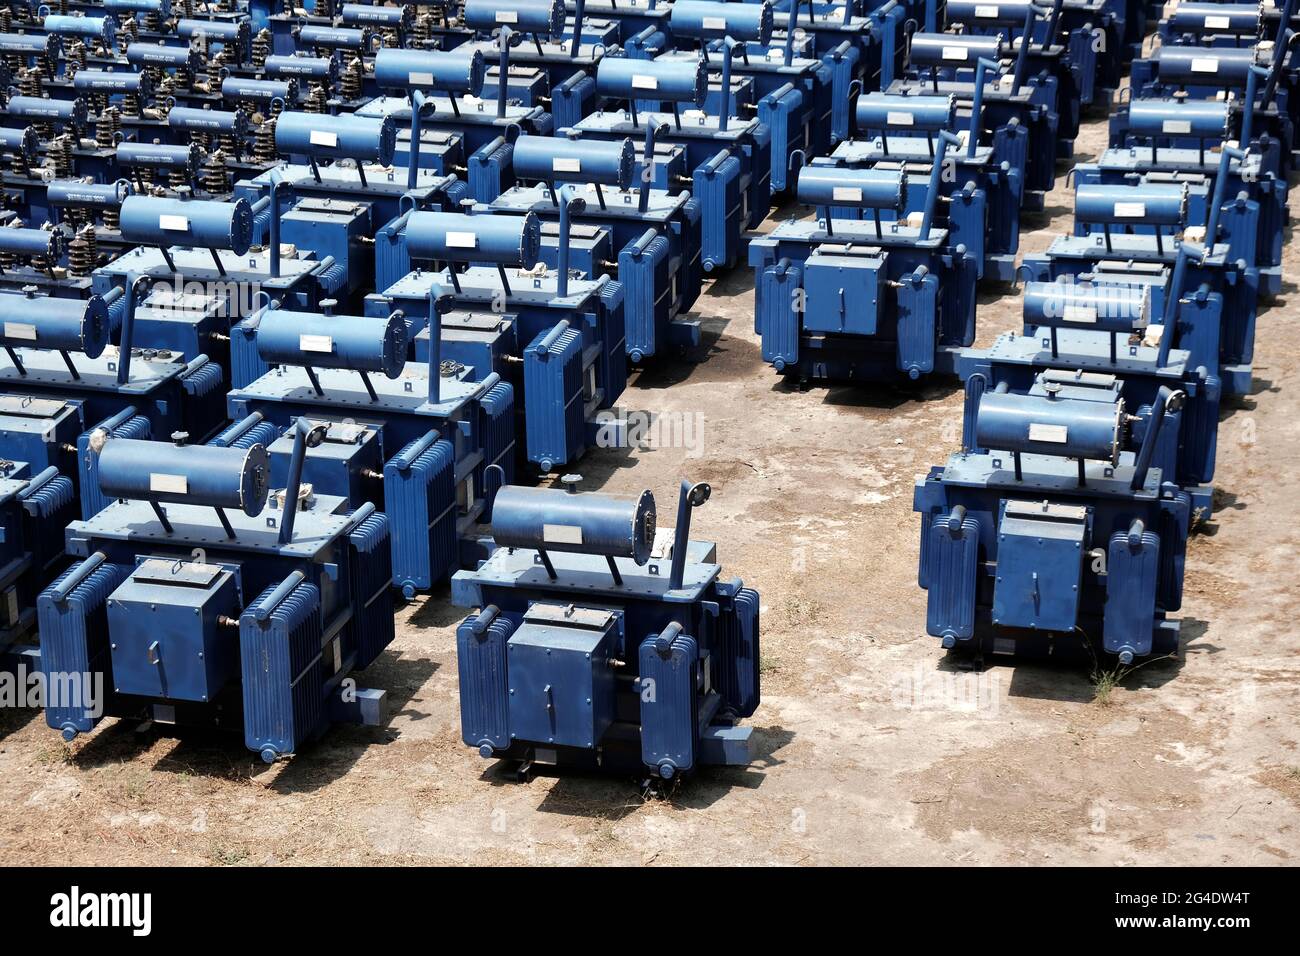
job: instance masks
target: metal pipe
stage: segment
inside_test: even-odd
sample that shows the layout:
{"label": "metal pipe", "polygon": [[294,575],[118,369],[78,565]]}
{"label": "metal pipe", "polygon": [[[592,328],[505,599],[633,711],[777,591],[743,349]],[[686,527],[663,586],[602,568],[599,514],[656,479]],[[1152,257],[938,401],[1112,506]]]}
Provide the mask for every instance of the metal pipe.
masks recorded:
{"label": "metal pipe", "polygon": [[923,240],[928,239],[938,198],[939,186],[948,145],[960,145],[959,139],[949,131],[939,131],[935,158],[932,166],[919,238]]}
{"label": "metal pipe", "polygon": [[706,483],[693,484],[685,477],[680,483],[678,512],[675,530],[670,579],[670,590],[681,589],[683,583],[686,557],[689,544],[689,535],[692,509],[701,505],[708,500],[712,488]]}
{"label": "metal pipe", "polygon": [[984,94],[985,78],[987,71],[996,72],[999,68],[998,62],[981,57],[977,61],[973,94],[971,119],[968,133],[967,156],[973,158],[980,136]]}
{"label": "metal pipe", "polygon": [[562,298],[568,296],[568,278],[570,254],[571,215],[582,213],[586,208],[586,200],[576,195],[576,189],[571,185],[564,185],[560,191],[559,254],[558,266],[557,295]]}
{"label": "metal pipe", "polygon": [[324,424],[312,425],[307,419],[300,417],[295,420],[294,429],[294,444],[284,496],[278,540],[282,546],[291,543],[296,518],[302,475],[307,449],[320,444],[326,428]]}
{"label": "metal pipe", "polygon": [[1222,150],[1210,207],[1207,213],[1205,243],[1207,254],[1212,252],[1216,241],[1221,207],[1225,199],[1230,163],[1232,159],[1245,160],[1244,150],[1225,145]]}
{"label": "metal pipe", "polygon": [[429,334],[428,369],[428,389],[427,400],[430,405],[440,403],[441,329],[439,306],[440,290],[438,286],[432,284],[429,295],[427,327]]}
{"label": "metal pipe", "polygon": [[1150,468],[1159,434],[1167,413],[1181,409],[1185,396],[1185,392],[1172,390],[1167,386],[1161,386],[1155,401],[1144,439],[1138,453],[1131,485],[1131,490],[1138,491],[1144,487]]}

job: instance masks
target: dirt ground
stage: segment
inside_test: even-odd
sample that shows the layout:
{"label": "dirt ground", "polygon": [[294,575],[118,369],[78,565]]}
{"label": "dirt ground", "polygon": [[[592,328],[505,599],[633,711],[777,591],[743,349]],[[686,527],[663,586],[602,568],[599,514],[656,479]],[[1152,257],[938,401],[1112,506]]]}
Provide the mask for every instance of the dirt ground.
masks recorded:
{"label": "dirt ground", "polygon": [[[1293,510],[1300,497],[1300,316],[1294,303],[1297,249],[1287,248],[1285,295],[1259,315],[1253,396],[1227,408],[1220,428],[1217,518],[1189,543],[1181,659],[1148,664],[1100,694],[1086,667],[994,666],[976,675],[953,667],[924,630],[925,595],[916,585],[918,520],[911,510],[913,480],[955,449],[961,394],[951,383],[908,392],[842,387],[790,390],[762,360],[752,321],[752,273],[743,267],[715,281],[697,304],[707,334],[698,356],[635,376],[622,407],[704,424],[691,446],[594,453],[580,465],[585,488],[627,493],[650,487],[670,524],[679,476],[712,482],[714,497],[694,517],[694,536],[716,540],[721,563],[763,594],[762,706],[753,719],[760,756],[751,768],[707,770],[665,799],[643,799],[631,780],[543,776],[517,784],[460,742],[453,626],[464,615],[443,592],[402,610],[397,641],[361,681],[388,691],[394,715],[385,729],[341,727],[291,762],[267,768],[233,736],[164,736],[115,720],[67,747],[34,711],[0,713],[0,864],[356,864],[360,863],[729,864],[1269,864],[1300,859],[1300,659],[1289,632],[1300,615],[1300,525]],[[1045,215],[1026,217],[1022,249],[1039,251],[1068,226],[1072,205],[1062,173]],[[1008,292],[982,295],[980,345],[1018,324],[1019,299]],[[1080,161],[1104,146],[1104,122],[1093,121],[1076,144]]]}

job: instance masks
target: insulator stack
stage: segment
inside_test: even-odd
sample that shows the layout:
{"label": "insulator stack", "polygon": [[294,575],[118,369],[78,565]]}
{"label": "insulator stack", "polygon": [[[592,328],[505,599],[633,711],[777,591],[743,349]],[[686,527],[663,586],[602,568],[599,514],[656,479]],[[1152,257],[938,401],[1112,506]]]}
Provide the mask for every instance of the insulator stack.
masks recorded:
{"label": "insulator stack", "polygon": [[319,113],[327,113],[329,93],[325,85],[320,83],[314,83],[310,86],[307,100],[303,108],[306,112]]}
{"label": "insulator stack", "polygon": [[362,61],[359,57],[354,57],[347,63],[340,81],[340,91],[344,100],[352,100],[360,98],[363,92],[364,68]]}
{"label": "insulator stack", "polygon": [[100,112],[96,120],[96,144],[98,149],[111,149],[115,147],[121,128],[121,112],[115,107],[110,107]]}
{"label": "insulator stack", "polygon": [[75,137],[70,134],[57,136],[51,144],[49,150],[49,155],[54,173],[56,178],[70,178],[75,175],[74,167],[76,142]]}
{"label": "insulator stack", "polygon": [[254,147],[254,157],[258,163],[273,163],[277,161],[278,155],[275,143],[275,130],[276,118],[272,117],[263,121],[257,129]]}
{"label": "insulator stack", "polygon": [[226,154],[219,149],[210,155],[203,169],[202,182],[204,189],[211,194],[223,194],[229,191],[230,187],[229,178],[226,162]]}
{"label": "insulator stack", "polygon": [[271,54],[272,37],[269,29],[262,29],[257,33],[252,42],[252,60],[255,68],[260,69],[264,67],[267,57]]}
{"label": "insulator stack", "polygon": [[81,277],[90,276],[97,264],[97,240],[94,227],[88,225],[83,228],[79,229],[75,237],[68,245],[68,254],[69,270],[73,276]]}

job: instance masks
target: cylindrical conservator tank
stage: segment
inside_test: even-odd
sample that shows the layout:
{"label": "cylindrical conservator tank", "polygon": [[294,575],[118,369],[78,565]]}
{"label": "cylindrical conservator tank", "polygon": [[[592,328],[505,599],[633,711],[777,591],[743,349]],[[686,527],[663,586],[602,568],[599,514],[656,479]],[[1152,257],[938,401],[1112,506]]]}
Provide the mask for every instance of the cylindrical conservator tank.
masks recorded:
{"label": "cylindrical conservator tank", "polygon": [[100,5],[107,11],[115,13],[142,13],[155,14],[163,18],[171,17],[171,0],[100,0]]}
{"label": "cylindrical conservator tank", "polygon": [[956,129],[956,101],[954,96],[932,95],[910,96],[873,92],[859,97],[856,109],[856,121],[858,129],[906,129],[929,133]]}
{"label": "cylindrical conservator tank", "polygon": [[384,318],[347,315],[324,315],[280,309],[268,309],[261,314],[255,333],[258,352],[263,360],[274,364],[303,365],[382,373],[391,380],[397,378],[403,369],[407,348],[407,325],[399,314]]}
{"label": "cylindrical conservator tank", "polygon": [[189,19],[183,18],[177,22],[176,34],[183,39],[190,40],[200,36],[209,42],[214,42],[238,47],[241,57],[251,46],[251,32],[250,21],[246,20],[223,21],[219,20]]}
{"label": "cylindrical conservator tank", "polygon": [[61,257],[63,246],[61,233],[43,228],[7,227],[0,227],[0,251],[24,257],[38,257],[56,261]]}
{"label": "cylindrical conservator tank", "polygon": [[127,142],[125,141],[117,145],[116,156],[119,165],[125,168],[142,168],[180,170],[184,169],[197,170],[201,162],[201,151],[197,145],[179,145]]}
{"label": "cylindrical conservator tank", "polygon": [[799,170],[796,190],[799,201],[808,205],[823,206],[843,206],[856,208],[901,210],[906,202],[906,178],[902,170],[886,170],[823,166],[806,166]]}
{"label": "cylindrical conservator tank", "polygon": [[80,352],[90,359],[99,358],[109,341],[110,331],[108,309],[103,299],[97,294],[86,300],[22,294],[0,294],[0,344],[10,347],[28,347],[49,350]]}
{"label": "cylindrical conservator tank", "polygon": [[101,490],[110,497],[180,503],[241,510],[252,517],[264,508],[268,492],[269,456],[264,445],[256,444],[247,449],[199,445],[178,445],[159,441],[113,438],[105,441],[99,455],[99,478]]}
{"label": "cylindrical conservator tank", "polygon": [[713,39],[727,37],[737,40],[755,41],[763,45],[770,44],[774,21],[772,5],[766,0],[759,3],[712,2],[712,0],[676,0],[671,9],[670,26],[674,36],[698,39]]}
{"label": "cylindrical conservator tank", "polygon": [[1007,54],[1002,36],[968,36],[934,33],[918,33],[913,36],[910,49],[910,61],[913,66],[921,67],[944,66],[960,67],[964,64],[974,69],[979,57],[997,61]]}
{"label": "cylindrical conservator tank", "polygon": [[1023,317],[1026,325],[1044,327],[1065,326],[1095,329],[1101,331],[1122,333],[1146,327],[1150,320],[1151,294],[1149,286],[1114,284],[1087,284],[1055,282],[1030,282],[1025,285],[1023,299]]}
{"label": "cylindrical conservator tank", "polygon": [[[617,57],[603,57],[597,66],[597,91],[603,95],[622,99],[635,98],[691,104],[696,107],[702,106],[707,96],[707,71],[703,60],[645,60]],[[733,7],[740,4],[726,4]]]}
{"label": "cylindrical conservator tank", "polygon": [[125,179],[110,184],[85,183],[74,180],[55,180],[47,185],[47,201],[54,206],[66,206],[101,209],[117,209],[132,192],[132,187]]}
{"label": "cylindrical conservator tank", "polygon": [[43,97],[15,96],[9,99],[5,107],[5,113],[10,117],[18,117],[39,120],[50,120],[60,123],[77,127],[84,127],[87,122],[88,110],[86,102],[80,98],[69,100],[57,100]]}
{"label": "cylindrical conservator tank", "polygon": [[0,37],[0,53],[32,56],[51,57],[55,56],[61,47],[60,38],[55,34],[30,34],[2,33]]}
{"label": "cylindrical conservator tank", "polygon": [[35,158],[39,150],[39,141],[35,131],[31,126],[18,128],[0,128],[0,151],[6,152],[22,156],[29,159]]}
{"label": "cylindrical conservator tank", "polygon": [[151,85],[148,74],[131,72],[127,70],[111,71],[89,69],[78,71],[73,79],[73,88],[79,92],[89,92],[105,94],[130,94],[148,98],[151,94]]}
{"label": "cylindrical conservator tank", "polygon": [[52,14],[44,18],[42,26],[48,33],[97,39],[101,41],[107,46],[114,46],[116,23],[113,17],[94,17]]}
{"label": "cylindrical conservator tank", "polygon": [[976,425],[976,443],[986,449],[1117,462],[1121,444],[1121,431],[1124,420],[1123,402],[1103,402],[995,392],[986,392],[980,399]]}
{"label": "cylindrical conservator tank", "polygon": [[202,65],[203,59],[197,50],[184,46],[175,46],[158,43],[135,42],[128,45],[126,52],[126,57],[129,64],[138,69],[151,66],[176,69],[199,69]]}
{"label": "cylindrical conservator tank", "polygon": [[417,211],[410,214],[406,227],[407,248],[412,259],[464,262],[488,262],[505,266],[532,267],[540,258],[540,219],[531,211],[524,216],[483,214],[473,215],[427,211]]}
{"label": "cylindrical conservator tank", "polygon": [[333,82],[337,79],[339,70],[338,61],[335,57],[318,57],[295,55],[269,55],[263,65],[264,74],[275,77],[292,76],[318,82]]}
{"label": "cylindrical conservator tank", "polygon": [[565,23],[565,5],[563,0],[465,0],[462,14],[463,22],[473,30],[488,31],[504,26],[514,31],[540,34],[548,37],[557,38],[562,34]]}
{"label": "cylindrical conservator tank", "polygon": [[126,241],[165,246],[179,245],[228,250],[238,255],[244,255],[252,244],[253,216],[251,205],[243,197],[230,202],[176,199],[134,195],[126,198],[121,205],[120,220],[121,233]]}
{"label": "cylindrical conservator tank", "polygon": [[1261,4],[1236,4],[1205,2],[1179,3],[1165,13],[1170,33],[1183,35],[1208,36],[1217,34],[1239,36],[1258,36],[1261,31],[1262,16]]}
{"label": "cylindrical conservator tank", "polygon": [[623,496],[597,493],[572,494],[558,489],[507,485],[499,490],[493,507],[492,532],[497,546],[631,558],[640,566],[650,559],[656,529],[656,510],[654,496],[648,489],[637,496]]}
{"label": "cylindrical conservator tank", "polygon": [[1182,225],[1186,219],[1188,203],[1188,188],[1186,184],[1164,183],[1147,183],[1134,186],[1087,183],[1078,185],[1076,192],[1075,213],[1077,222],[1095,224],[1127,224],[1169,226]]}
{"label": "cylindrical conservator tank", "polygon": [[485,59],[480,49],[467,53],[460,50],[436,51],[390,48],[382,48],[376,54],[374,61],[374,76],[376,84],[381,88],[407,90],[411,89],[428,90],[475,96],[481,93],[486,74]]}
{"label": "cylindrical conservator tank", "polygon": [[307,24],[299,28],[297,32],[298,44],[309,49],[313,48],[363,50],[369,46],[373,34],[368,27],[356,29]]}
{"label": "cylindrical conservator tank", "polygon": [[1030,0],[962,0],[949,0],[946,4],[946,22],[950,24],[962,24],[978,27],[996,26],[1005,27],[1023,27],[1028,11],[1032,4]]}
{"label": "cylindrical conservator tank", "polygon": [[243,134],[247,128],[247,115],[241,110],[229,111],[177,106],[170,109],[167,118],[169,128],[214,134]]}
{"label": "cylindrical conservator tank", "polygon": [[347,25],[366,25],[390,29],[408,29],[412,24],[412,9],[408,6],[385,6],[369,3],[344,3],[341,12],[341,21]]}
{"label": "cylindrical conservator tank", "polygon": [[572,180],[626,188],[631,185],[636,151],[630,138],[618,141],[583,140],[524,134],[518,137],[514,143],[513,162],[517,177],[528,180]]}
{"label": "cylindrical conservator tank", "polygon": [[1244,88],[1252,65],[1257,63],[1255,48],[1212,48],[1197,46],[1160,46],[1152,56],[1157,65],[1158,79],[1163,83],[1179,85],[1191,84],[1217,86],[1221,88]]}
{"label": "cylindrical conservator tank", "polygon": [[280,80],[259,80],[228,76],[221,81],[221,95],[223,100],[230,101],[245,100],[265,104],[278,100],[285,103],[296,103],[298,87],[296,78],[292,77]]}
{"label": "cylindrical conservator tank", "polygon": [[1128,105],[1128,125],[1131,132],[1137,135],[1180,135],[1203,139],[1227,139],[1230,113],[1229,106],[1225,101],[1204,100],[1134,99]]}
{"label": "cylindrical conservator tank", "polygon": [[370,118],[351,115],[326,115],[302,112],[286,112],[279,116],[275,129],[276,148],[282,154],[302,154],[321,159],[349,158],[362,162],[375,162],[382,166],[391,165],[396,145],[396,124],[391,116]]}

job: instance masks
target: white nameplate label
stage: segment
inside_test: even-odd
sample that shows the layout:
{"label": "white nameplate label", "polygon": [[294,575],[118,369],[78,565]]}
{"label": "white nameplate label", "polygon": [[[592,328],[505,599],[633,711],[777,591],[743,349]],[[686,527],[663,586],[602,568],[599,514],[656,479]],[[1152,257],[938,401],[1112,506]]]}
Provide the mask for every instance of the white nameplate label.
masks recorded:
{"label": "white nameplate label", "polygon": [[461,232],[451,231],[446,234],[446,245],[450,248],[462,248],[473,249],[477,247],[477,239],[475,234],[471,232]]}
{"label": "white nameplate label", "polygon": [[725,31],[727,28],[727,21],[725,17],[704,17],[702,21],[702,25],[705,30],[721,30]]}
{"label": "white nameplate label", "polygon": [[516,11],[497,11],[495,17],[495,22],[500,23],[518,23],[518,15]]}
{"label": "white nameplate label", "polygon": [[643,89],[656,90],[658,87],[657,77],[641,74],[633,74],[631,81],[632,88],[637,89]]}
{"label": "white nameplate label", "polygon": [[975,9],[975,16],[979,18],[991,19],[999,17],[999,7],[995,5],[977,5]]}
{"label": "white nameplate label", "polygon": [[162,473],[150,473],[150,491],[172,494],[188,494],[187,476]]}
{"label": "white nameplate label", "polygon": [[163,230],[185,232],[189,230],[190,220],[185,216],[164,214],[159,216],[159,228]]}
{"label": "white nameplate label", "polygon": [[316,334],[300,334],[300,350],[305,352],[328,353],[333,353],[333,341],[331,336]]}
{"label": "white nameplate label", "polygon": [[1117,218],[1144,218],[1146,214],[1145,202],[1118,202],[1114,204],[1114,216]]}
{"label": "white nameplate label", "polygon": [[1029,423],[1029,440],[1038,442],[1063,443],[1067,442],[1068,431],[1067,426],[1063,425],[1040,423]]}
{"label": "white nameplate label", "polygon": [[581,172],[581,162],[580,158],[574,157],[557,157],[553,159],[553,171],[557,172],[576,173]]}
{"label": "white nameplate label", "polygon": [[1064,313],[1063,317],[1065,321],[1073,323],[1083,323],[1094,324],[1097,320],[1097,314],[1095,309],[1087,306],[1067,305],[1064,309]]}
{"label": "white nameplate label", "polygon": [[338,146],[338,137],[336,133],[330,131],[318,130],[312,130],[310,133],[310,143],[313,145],[323,146],[333,148]]}
{"label": "white nameplate label", "polygon": [[1193,58],[1190,65],[1191,71],[1195,73],[1217,73],[1219,69],[1219,62],[1217,58]]}
{"label": "white nameplate label", "polygon": [[894,126],[913,126],[915,121],[914,114],[904,111],[888,111],[886,118],[887,125]]}
{"label": "white nameplate label", "polygon": [[968,56],[968,49],[963,46],[944,46],[942,49],[942,59],[949,61],[966,61]]}
{"label": "white nameplate label", "polygon": [[433,86],[433,74],[424,72],[411,72],[408,76],[408,81],[411,85],[424,86]]}
{"label": "white nameplate label", "polygon": [[580,545],[584,542],[581,526],[561,524],[543,524],[543,540],[548,543]]}
{"label": "white nameplate label", "polygon": [[835,186],[832,191],[832,197],[834,201],[859,202],[862,198],[862,192],[861,188],[857,187]]}
{"label": "white nameplate label", "polygon": [[1162,124],[1162,132],[1169,134],[1187,134],[1191,132],[1191,122],[1187,120],[1171,120],[1165,119]]}
{"label": "white nameplate label", "polygon": [[35,341],[37,337],[36,328],[33,324],[17,322],[10,322],[6,321],[4,324],[4,334],[6,339],[28,340]]}
{"label": "white nameplate label", "polygon": [[1207,15],[1204,21],[1204,26],[1209,29],[1229,29],[1231,24],[1230,18],[1225,16]]}

